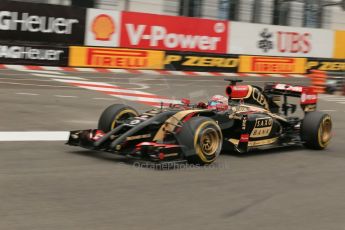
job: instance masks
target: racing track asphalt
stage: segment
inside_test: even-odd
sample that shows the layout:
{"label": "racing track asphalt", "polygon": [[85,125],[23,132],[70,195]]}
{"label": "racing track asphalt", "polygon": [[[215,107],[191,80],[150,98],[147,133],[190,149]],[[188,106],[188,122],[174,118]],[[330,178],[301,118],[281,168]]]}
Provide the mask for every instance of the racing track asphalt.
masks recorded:
{"label": "racing track asphalt", "polygon": [[[334,230],[345,229],[345,155],[343,149],[345,133],[345,105],[340,96],[338,100],[330,100],[320,99],[319,109],[328,111],[334,119],[334,138],[329,148],[324,151],[312,151],[300,148],[274,150],[240,156],[224,154],[209,168],[185,168],[165,170],[156,170],[149,168],[141,168],[119,157],[103,153],[87,151],[75,147],[65,146],[63,142],[0,142],[0,229],[9,230],[33,230],[62,229],[66,230],[123,229],[223,229],[288,230],[293,229]],[[96,127],[98,116],[105,107],[112,103],[126,103],[142,111],[149,108],[147,105],[114,97],[98,92],[80,88],[54,80],[49,76],[35,76],[28,72],[8,70],[0,70],[0,131],[63,131]],[[64,72],[64,76],[80,77],[92,82],[105,82],[123,87],[176,98],[187,97],[197,100],[204,99],[216,93],[223,93],[225,85],[221,77],[133,75],[118,74],[72,73]],[[265,81],[280,81],[307,84],[306,79],[289,78],[243,78],[253,84],[261,84]]]}

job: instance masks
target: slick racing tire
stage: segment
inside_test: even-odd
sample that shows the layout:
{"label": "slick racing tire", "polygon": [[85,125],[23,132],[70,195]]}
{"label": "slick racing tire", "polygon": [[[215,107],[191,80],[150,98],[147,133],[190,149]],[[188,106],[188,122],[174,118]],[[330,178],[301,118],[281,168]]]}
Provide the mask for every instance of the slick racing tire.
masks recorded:
{"label": "slick racing tire", "polygon": [[194,164],[205,165],[214,162],[221,152],[223,139],[221,130],[217,123],[213,120],[209,118],[205,117],[194,117],[184,123],[181,129],[177,134],[177,139],[182,148],[183,153],[189,163]]}
{"label": "slick racing tire", "polygon": [[105,132],[108,132],[116,127],[119,123],[120,122],[128,119],[132,117],[138,116],[139,113],[134,109],[131,107],[121,104],[113,104],[104,110],[99,119],[98,125],[98,129],[99,129]]}
{"label": "slick racing tire", "polygon": [[332,136],[331,131],[332,133],[332,122],[331,117],[327,114],[317,111],[313,111],[315,112],[310,112],[306,114],[302,122],[301,127],[301,138],[307,148],[319,150],[326,148],[330,141]]}

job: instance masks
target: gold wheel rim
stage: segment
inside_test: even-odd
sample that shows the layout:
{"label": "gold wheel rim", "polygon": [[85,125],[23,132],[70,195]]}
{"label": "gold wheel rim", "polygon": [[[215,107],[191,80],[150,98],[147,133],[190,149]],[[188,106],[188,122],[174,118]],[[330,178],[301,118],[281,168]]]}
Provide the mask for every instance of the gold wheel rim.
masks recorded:
{"label": "gold wheel rim", "polygon": [[220,140],[217,130],[210,128],[204,130],[200,137],[200,148],[203,153],[204,154],[208,156],[214,155],[217,150],[218,149]]}
{"label": "gold wheel rim", "polygon": [[111,129],[114,129],[115,128],[117,124],[115,124],[119,121],[123,121],[122,120],[128,119],[128,118],[137,116],[138,114],[136,113],[132,110],[123,110],[125,111],[121,111],[114,119],[111,125]]}
{"label": "gold wheel rim", "polygon": [[331,118],[324,118],[320,126],[319,135],[320,141],[321,139],[322,144],[326,144],[330,141],[331,137],[332,123],[330,119]]}

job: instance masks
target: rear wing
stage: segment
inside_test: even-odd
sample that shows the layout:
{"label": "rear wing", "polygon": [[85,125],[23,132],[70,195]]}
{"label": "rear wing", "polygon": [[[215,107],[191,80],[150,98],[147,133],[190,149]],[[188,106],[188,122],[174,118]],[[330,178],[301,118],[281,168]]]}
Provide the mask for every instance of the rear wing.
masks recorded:
{"label": "rear wing", "polygon": [[288,96],[300,98],[300,104],[302,108],[305,112],[308,112],[316,110],[316,108],[318,96],[317,94],[312,87],[304,86],[297,86],[286,84],[279,84],[281,83],[276,84],[272,83],[274,84],[267,84],[265,87],[264,91],[266,94],[277,95],[282,95],[286,98]]}

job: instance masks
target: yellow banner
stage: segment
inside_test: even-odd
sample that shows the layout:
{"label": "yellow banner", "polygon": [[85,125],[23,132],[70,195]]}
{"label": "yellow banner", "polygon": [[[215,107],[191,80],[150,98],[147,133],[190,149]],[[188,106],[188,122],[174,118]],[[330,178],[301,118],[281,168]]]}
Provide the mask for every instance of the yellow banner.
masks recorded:
{"label": "yellow banner", "polygon": [[142,50],[131,49],[115,48],[86,47],[75,46],[71,46],[69,50],[69,66],[76,67],[93,67],[112,68],[135,69],[163,69],[164,51]]}
{"label": "yellow banner", "polygon": [[333,57],[336,58],[345,58],[345,31],[337,31],[335,32],[334,45],[334,53]]}
{"label": "yellow banner", "polygon": [[275,57],[255,56],[240,56],[240,65],[239,72],[250,73],[305,73],[306,58],[295,58]]}

